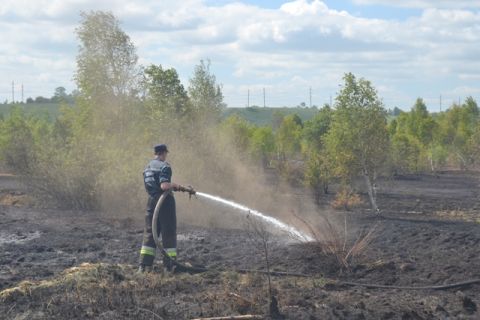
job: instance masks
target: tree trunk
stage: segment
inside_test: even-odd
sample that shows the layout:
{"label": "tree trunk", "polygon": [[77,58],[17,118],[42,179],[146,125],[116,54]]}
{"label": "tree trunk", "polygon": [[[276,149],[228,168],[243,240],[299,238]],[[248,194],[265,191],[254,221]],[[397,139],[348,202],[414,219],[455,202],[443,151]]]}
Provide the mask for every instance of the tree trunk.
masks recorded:
{"label": "tree trunk", "polygon": [[377,205],[376,200],[376,193],[374,189],[374,182],[373,184],[366,168],[364,168],[363,173],[363,174],[367,188],[368,193],[372,209],[376,214],[380,214],[380,211]]}

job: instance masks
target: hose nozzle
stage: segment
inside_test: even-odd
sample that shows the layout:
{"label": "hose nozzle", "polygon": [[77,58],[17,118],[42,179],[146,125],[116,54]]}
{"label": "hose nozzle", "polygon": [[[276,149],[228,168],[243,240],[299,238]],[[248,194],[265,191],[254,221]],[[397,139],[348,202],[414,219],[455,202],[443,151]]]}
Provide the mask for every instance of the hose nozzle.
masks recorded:
{"label": "hose nozzle", "polygon": [[178,191],[185,192],[187,192],[189,195],[191,199],[191,196],[196,194],[196,192],[193,187],[189,185],[190,186],[184,187],[185,186],[180,186],[178,189]]}

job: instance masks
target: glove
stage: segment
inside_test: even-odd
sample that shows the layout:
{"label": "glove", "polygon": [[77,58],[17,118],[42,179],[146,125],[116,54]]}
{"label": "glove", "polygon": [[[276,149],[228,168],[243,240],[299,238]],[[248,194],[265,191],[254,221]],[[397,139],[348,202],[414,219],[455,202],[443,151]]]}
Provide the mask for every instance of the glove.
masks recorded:
{"label": "glove", "polygon": [[184,192],[188,192],[190,196],[193,195],[197,194],[196,193],[196,192],[192,186],[187,186],[189,187],[183,188],[185,189]]}
{"label": "glove", "polygon": [[196,191],[194,190],[192,186],[185,187],[183,186],[179,186],[177,189],[177,191],[186,192],[190,194],[188,195],[195,195]]}

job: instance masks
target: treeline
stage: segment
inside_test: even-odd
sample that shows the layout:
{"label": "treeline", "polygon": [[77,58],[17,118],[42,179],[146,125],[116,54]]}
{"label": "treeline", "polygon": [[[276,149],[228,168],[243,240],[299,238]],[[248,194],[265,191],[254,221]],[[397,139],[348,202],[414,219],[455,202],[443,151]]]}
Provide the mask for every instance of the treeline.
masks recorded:
{"label": "treeline", "polygon": [[[311,120],[303,121],[296,115],[285,116],[276,113],[271,126],[256,126],[235,115],[221,121],[221,114],[225,107],[222,90],[210,68],[210,61],[201,61],[195,68],[187,86],[182,85],[175,68],[165,68],[161,65],[139,66],[135,47],[112,13],[90,12],[81,14],[82,20],[76,31],[79,42],[75,78],[78,89],[74,95],[75,105],[70,105],[63,99],[60,115],[53,122],[24,113],[20,108],[14,109],[7,118],[0,120],[0,156],[3,163],[19,175],[25,176],[41,190],[46,199],[77,208],[96,209],[130,213],[141,208],[144,191],[140,186],[143,167],[151,154],[151,146],[160,142],[171,144],[172,160],[180,170],[174,172],[175,178],[201,187],[212,192],[249,193],[249,197],[262,197],[261,192],[251,184],[266,169],[275,170],[287,182],[311,188],[318,200],[334,181],[349,193],[355,179],[362,177],[373,209],[377,212],[376,195],[377,178],[384,175],[412,173],[451,167],[469,169],[479,164],[480,134],[478,107],[472,97],[440,114],[430,114],[422,100],[418,99],[410,112],[402,112],[388,123],[388,113],[371,82],[348,73],[333,106],[325,105]],[[64,97],[64,89],[54,96]]]}
{"label": "treeline", "polygon": [[[78,90],[74,90],[69,94],[64,87],[56,87],[54,93],[51,97],[38,96],[34,98],[28,97],[25,102],[28,104],[39,103],[41,104],[46,103],[53,103],[58,104],[60,103],[73,104],[75,103],[75,99],[78,94]],[[18,101],[8,102],[7,100],[2,103],[5,105],[11,105],[20,104],[23,102]]]}
{"label": "treeline", "polygon": [[454,104],[444,112],[430,114],[423,100],[419,97],[409,112],[399,112],[397,117],[388,122],[388,114],[374,89],[369,82],[363,79],[356,79],[354,75],[348,74],[344,77],[345,82],[333,106],[326,105],[318,111],[315,117],[304,122],[296,115],[281,116],[277,114],[272,124],[268,126],[257,126],[237,116],[231,116],[222,123],[223,133],[228,135],[239,151],[251,161],[259,163],[265,168],[272,168],[292,183],[310,186],[318,200],[321,195],[328,192],[328,187],[332,181],[338,182],[346,189],[351,188],[353,179],[364,176],[366,188],[370,195],[373,207],[376,208],[375,199],[375,186],[378,175],[385,176],[431,172],[435,174],[440,170],[449,169],[465,170],[478,168],[480,160],[480,126],[479,109],[477,103],[472,97],[468,97],[462,104]]}
{"label": "treeline", "polygon": [[32,103],[61,103],[72,104],[75,102],[75,98],[78,94],[79,93],[75,90],[70,93],[67,93],[66,89],[63,87],[57,87],[54,92],[53,96],[49,98],[48,97],[38,96],[35,98],[29,97],[25,100],[27,104]]}

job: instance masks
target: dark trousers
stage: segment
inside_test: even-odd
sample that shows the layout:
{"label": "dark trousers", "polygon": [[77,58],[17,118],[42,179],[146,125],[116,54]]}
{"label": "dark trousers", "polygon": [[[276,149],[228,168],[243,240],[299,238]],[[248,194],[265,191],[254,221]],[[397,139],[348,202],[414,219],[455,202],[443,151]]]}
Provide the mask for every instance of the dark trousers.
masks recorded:
{"label": "dark trousers", "polygon": [[[160,209],[157,222],[157,230],[161,236],[163,248],[172,259],[176,259],[176,206],[174,197],[171,194],[167,196]],[[149,196],[147,204],[147,213],[145,217],[145,223],[142,246],[140,254],[140,264],[152,267],[156,252],[156,245],[154,241],[152,227],[152,221],[155,207],[160,196]],[[164,265],[170,260],[164,258]]]}

